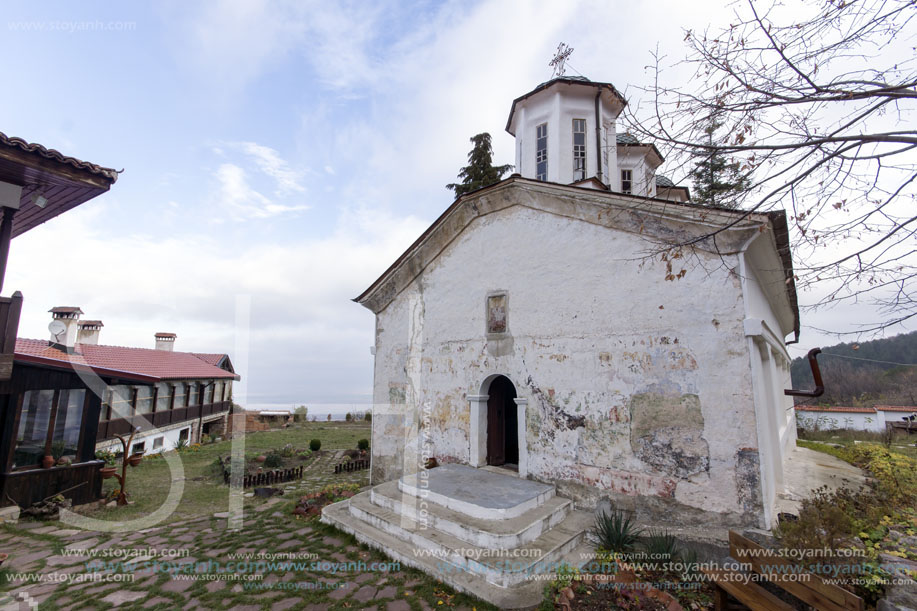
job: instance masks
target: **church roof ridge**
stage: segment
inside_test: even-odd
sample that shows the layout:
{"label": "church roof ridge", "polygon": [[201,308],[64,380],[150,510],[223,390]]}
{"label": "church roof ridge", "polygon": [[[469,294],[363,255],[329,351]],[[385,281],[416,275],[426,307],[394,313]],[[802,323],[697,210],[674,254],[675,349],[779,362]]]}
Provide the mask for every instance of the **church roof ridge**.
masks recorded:
{"label": "church roof ridge", "polygon": [[[745,210],[737,210],[594,189],[590,188],[525,178],[516,173],[498,182],[459,197],[365,290],[352,300],[375,312],[381,311],[412,279],[426,267],[426,263],[410,267],[414,276],[406,279],[404,273],[398,274],[406,261],[425,248],[425,244],[441,227],[448,226],[452,236],[444,238],[443,247],[468,226],[470,222],[481,214],[478,203],[470,203],[468,209],[473,211],[463,220],[461,216],[456,222],[446,222],[449,217],[459,212],[463,205],[479,198],[486,193],[507,188],[516,184],[525,189],[535,188],[562,191],[574,190],[588,195],[597,204],[603,198],[607,198],[610,202],[624,200],[649,203],[653,208],[650,212],[670,217],[694,217],[694,222],[715,222],[717,217],[710,214],[719,215],[727,226],[736,225],[744,219],[767,224],[772,228],[777,257],[783,265],[790,306],[793,311],[795,330],[798,338],[799,319],[797,299],[790,252],[785,211],[756,212]],[[441,250],[424,254],[431,261],[439,255]]]}

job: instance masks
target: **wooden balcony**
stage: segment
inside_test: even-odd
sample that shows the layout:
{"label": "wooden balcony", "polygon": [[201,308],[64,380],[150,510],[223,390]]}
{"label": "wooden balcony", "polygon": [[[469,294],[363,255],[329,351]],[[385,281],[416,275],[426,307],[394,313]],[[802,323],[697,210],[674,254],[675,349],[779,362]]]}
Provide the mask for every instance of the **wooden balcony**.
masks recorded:
{"label": "wooden balcony", "polygon": [[136,415],[130,418],[121,418],[99,421],[97,441],[113,438],[116,435],[128,435],[132,429],[139,426],[143,430],[149,430],[149,425],[145,421],[158,428],[189,421],[229,411],[232,405],[232,401],[223,401],[206,404],[184,407],[144,414]]}
{"label": "wooden balcony", "polygon": [[11,379],[13,366],[14,354],[22,304],[22,294],[17,290],[12,297],[0,297],[0,381],[7,381]]}

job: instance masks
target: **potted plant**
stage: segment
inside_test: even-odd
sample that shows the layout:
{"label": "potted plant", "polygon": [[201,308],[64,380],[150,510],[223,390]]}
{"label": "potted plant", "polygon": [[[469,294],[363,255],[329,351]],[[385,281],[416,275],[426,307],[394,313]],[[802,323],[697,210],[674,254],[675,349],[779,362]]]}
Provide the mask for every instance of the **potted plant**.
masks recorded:
{"label": "potted plant", "polygon": [[143,458],[143,452],[139,452],[133,454],[127,458],[128,465],[135,467],[140,464],[140,463]]}
{"label": "potted plant", "polygon": [[103,478],[106,479],[114,476],[117,471],[116,467],[117,457],[113,452],[105,450],[97,451],[95,455],[97,459],[105,461],[105,465],[100,470]]}

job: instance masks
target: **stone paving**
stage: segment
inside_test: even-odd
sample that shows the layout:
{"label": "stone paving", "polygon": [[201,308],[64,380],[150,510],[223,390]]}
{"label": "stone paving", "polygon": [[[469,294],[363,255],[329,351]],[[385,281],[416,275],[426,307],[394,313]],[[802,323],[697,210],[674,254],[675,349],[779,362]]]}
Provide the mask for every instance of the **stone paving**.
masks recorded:
{"label": "stone paving", "polygon": [[0,586],[0,610],[22,608],[57,609],[273,609],[376,609],[384,611],[413,611],[441,608],[484,609],[487,605],[478,603],[409,568],[392,565],[387,558],[356,543],[353,539],[314,520],[305,521],[290,515],[298,495],[332,482],[366,483],[367,472],[332,475],[340,452],[329,452],[309,465],[303,482],[284,485],[290,488],[283,497],[247,498],[242,530],[229,530],[224,507],[213,514],[125,535],[72,529],[55,522],[26,522],[0,527],[0,550],[11,555],[3,566],[5,586]]}

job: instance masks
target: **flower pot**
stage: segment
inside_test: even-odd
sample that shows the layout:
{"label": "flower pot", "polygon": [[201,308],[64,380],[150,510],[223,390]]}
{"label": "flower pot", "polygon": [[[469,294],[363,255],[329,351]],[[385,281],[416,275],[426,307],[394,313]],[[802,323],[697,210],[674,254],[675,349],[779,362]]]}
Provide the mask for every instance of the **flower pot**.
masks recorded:
{"label": "flower pot", "polygon": [[139,465],[144,455],[139,453],[138,454],[134,454],[127,458],[127,461],[130,466],[135,466]]}
{"label": "flower pot", "polygon": [[72,464],[72,460],[71,457],[67,456],[61,456],[57,461],[57,465],[60,466],[68,466]]}
{"label": "flower pot", "polygon": [[55,465],[56,461],[53,456],[44,456],[41,463],[43,468],[47,469],[52,467]]}
{"label": "flower pot", "polygon": [[256,461],[262,463],[266,461],[266,455],[260,455],[256,457]]}
{"label": "flower pot", "polygon": [[108,466],[100,468],[100,473],[103,479],[107,479],[113,477],[117,471],[116,467],[112,466]]}

